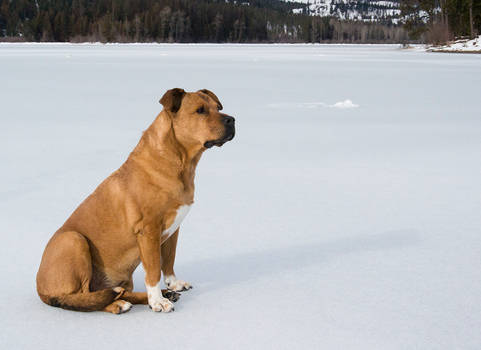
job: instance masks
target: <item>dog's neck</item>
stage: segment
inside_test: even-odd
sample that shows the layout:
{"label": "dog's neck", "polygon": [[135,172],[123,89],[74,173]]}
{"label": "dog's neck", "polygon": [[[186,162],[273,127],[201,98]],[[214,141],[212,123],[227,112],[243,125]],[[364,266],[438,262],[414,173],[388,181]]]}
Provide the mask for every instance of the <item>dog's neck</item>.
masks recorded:
{"label": "dog's neck", "polygon": [[159,176],[166,175],[171,177],[176,174],[171,173],[175,171],[186,187],[193,186],[195,171],[197,165],[205,148],[200,144],[192,144],[186,145],[180,142],[175,134],[171,116],[164,111],[159,114],[155,120],[144,133],[135,149],[131,154],[129,158],[136,159],[139,164],[157,164],[156,167],[149,167],[149,172],[156,172]]}

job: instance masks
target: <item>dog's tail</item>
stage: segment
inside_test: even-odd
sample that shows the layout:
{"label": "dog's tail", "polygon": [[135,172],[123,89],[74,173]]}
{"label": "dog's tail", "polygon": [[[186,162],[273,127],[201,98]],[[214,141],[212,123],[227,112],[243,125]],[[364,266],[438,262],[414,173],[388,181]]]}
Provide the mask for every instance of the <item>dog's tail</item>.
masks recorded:
{"label": "dog's tail", "polygon": [[45,303],[52,306],[75,311],[82,311],[86,312],[93,311],[98,311],[103,309],[117,299],[120,298],[123,293],[123,289],[118,287],[114,289],[105,289],[97,291],[84,293],[67,294],[58,296],[48,296],[39,293],[40,299]]}

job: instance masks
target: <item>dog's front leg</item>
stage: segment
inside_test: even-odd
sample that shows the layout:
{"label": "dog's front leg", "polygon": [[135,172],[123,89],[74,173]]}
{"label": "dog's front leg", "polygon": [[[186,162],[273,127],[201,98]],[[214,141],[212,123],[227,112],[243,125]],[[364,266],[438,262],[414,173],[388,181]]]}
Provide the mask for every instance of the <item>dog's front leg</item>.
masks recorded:
{"label": "dog's front leg", "polygon": [[174,266],[179,229],[177,229],[162,245],[161,249],[162,257],[162,271],[164,275],[164,282],[169,290],[177,292],[185,291],[192,288],[191,284],[183,280],[177,278],[174,272]]}
{"label": "dog's front leg", "polygon": [[174,310],[173,303],[166,298],[163,297],[160,285],[161,275],[161,257],[160,234],[146,232],[141,234],[137,235],[137,240],[139,245],[141,261],[145,271],[145,281],[149,305],[153,311],[160,312],[169,312]]}

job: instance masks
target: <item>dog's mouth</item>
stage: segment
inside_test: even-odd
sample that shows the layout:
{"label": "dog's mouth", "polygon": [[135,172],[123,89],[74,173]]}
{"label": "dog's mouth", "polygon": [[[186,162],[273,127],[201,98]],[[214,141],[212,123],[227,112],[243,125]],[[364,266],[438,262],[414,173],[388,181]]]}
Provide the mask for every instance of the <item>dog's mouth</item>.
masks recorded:
{"label": "dog's mouth", "polygon": [[204,147],[206,148],[210,148],[214,146],[220,147],[225,143],[232,140],[234,138],[235,134],[235,129],[232,129],[227,135],[220,139],[216,140],[211,140],[204,143]]}

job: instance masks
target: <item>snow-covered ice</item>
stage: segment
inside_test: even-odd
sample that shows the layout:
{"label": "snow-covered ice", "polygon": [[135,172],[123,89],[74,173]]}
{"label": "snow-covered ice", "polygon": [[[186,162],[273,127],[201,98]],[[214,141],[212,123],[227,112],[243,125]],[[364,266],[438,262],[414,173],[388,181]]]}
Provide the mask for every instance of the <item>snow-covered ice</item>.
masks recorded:
{"label": "snow-covered ice", "polygon": [[[2,230],[0,249],[0,330],[0,348],[5,349],[293,349],[481,349],[481,118],[478,99],[481,82],[481,55],[445,55],[400,49],[396,46],[308,45],[132,45],[0,44],[0,156],[0,219]],[[199,165],[196,180],[196,200],[181,228],[176,269],[178,277],[191,283],[195,288],[183,294],[172,314],[156,314],[146,306],[134,305],[131,311],[119,316],[103,313],[77,313],[43,305],[35,293],[35,274],[46,242],[77,205],[111,172],[121,164],[160,109],[158,101],[165,90],[174,86],[192,90],[208,88],[219,94],[226,112],[236,117],[237,137],[222,148],[207,151]],[[309,108],[309,103],[333,104],[349,100],[360,108]],[[135,274],[135,289],[145,290],[141,268]]]}

